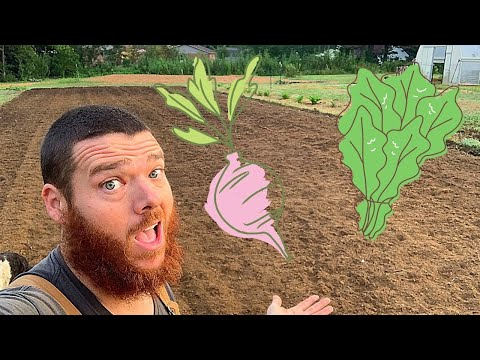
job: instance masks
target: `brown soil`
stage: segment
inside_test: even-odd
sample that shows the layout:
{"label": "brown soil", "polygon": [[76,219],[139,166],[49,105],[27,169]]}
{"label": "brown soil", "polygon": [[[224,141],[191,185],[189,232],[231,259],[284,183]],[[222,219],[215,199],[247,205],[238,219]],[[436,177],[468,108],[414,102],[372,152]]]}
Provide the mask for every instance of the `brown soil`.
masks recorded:
{"label": "brown soil", "polygon": [[[110,75],[100,76],[88,78],[87,80],[97,83],[104,83],[110,85],[115,84],[119,85],[126,84],[152,84],[150,85],[159,84],[187,84],[188,80],[192,78],[192,75],[166,75],[144,74],[112,74]],[[218,84],[219,83],[230,83],[242,76],[231,75],[229,76],[214,76]],[[269,83],[269,77],[254,77],[253,81],[257,83]]]}
{"label": "brown soil", "polygon": [[[235,134],[236,145],[247,158],[270,165],[281,176],[286,190],[286,208],[280,224],[285,243],[294,258],[289,264],[270,246],[260,241],[235,238],[220,230],[203,208],[212,178],[225,165],[224,150],[220,146],[200,147],[181,142],[170,133],[172,126],[193,124],[184,115],[167,107],[154,89],[143,87],[99,87],[93,88],[41,89],[27,91],[0,108],[0,230],[2,237],[0,251],[15,251],[24,255],[32,264],[38,261],[57,244],[59,229],[46,214],[40,195],[42,183],[39,167],[39,145],[50,124],[65,111],[81,104],[106,104],[120,106],[137,113],[152,129],[166,153],[167,173],[177,200],[182,222],[180,242],[187,252],[182,283],[174,289],[185,314],[263,314],[275,293],[283,297],[285,305],[294,305],[312,292],[331,297],[336,314],[478,314],[480,294],[480,158],[453,148],[443,157],[427,161],[420,179],[404,187],[384,233],[373,243],[363,239],[357,229],[358,216],[354,208],[361,197],[352,183],[350,171],[342,164],[338,144],[337,119],[333,116],[252,100],[238,119]],[[222,107],[227,99],[221,95]]]}
{"label": "brown soil", "polygon": [[[96,84],[104,84],[109,86],[116,85],[185,85],[192,76],[190,75],[166,75],[144,74],[114,74],[110,75],[100,76],[84,79],[90,81]],[[334,115],[338,115],[348,103],[337,102],[333,107],[331,101],[325,100],[313,105],[306,99],[301,103],[297,103],[294,98],[288,99],[277,99],[272,97],[253,95],[253,98],[264,101],[301,109],[306,109]],[[230,84],[241,76],[235,75],[228,76],[214,76],[218,84]],[[253,77],[253,82],[265,84],[270,83],[271,80],[269,76]],[[293,81],[288,80],[283,83],[305,83],[320,82],[322,81],[300,80]],[[224,87],[218,87],[217,90],[221,93],[228,94],[228,89]]]}

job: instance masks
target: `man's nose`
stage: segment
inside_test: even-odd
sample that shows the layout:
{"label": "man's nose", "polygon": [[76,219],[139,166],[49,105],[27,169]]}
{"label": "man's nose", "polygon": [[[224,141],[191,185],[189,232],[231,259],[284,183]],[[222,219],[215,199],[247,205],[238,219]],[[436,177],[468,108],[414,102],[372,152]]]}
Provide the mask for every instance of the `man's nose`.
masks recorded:
{"label": "man's nose", "polygon": [[134,211],[138,214],[142,214],[155,208],[160,206],[162,199],[161,192],[159,188],[153,183],[152,179],[148,178],[138,178],[135,182],[135,188],[133,202],[134,200]]}

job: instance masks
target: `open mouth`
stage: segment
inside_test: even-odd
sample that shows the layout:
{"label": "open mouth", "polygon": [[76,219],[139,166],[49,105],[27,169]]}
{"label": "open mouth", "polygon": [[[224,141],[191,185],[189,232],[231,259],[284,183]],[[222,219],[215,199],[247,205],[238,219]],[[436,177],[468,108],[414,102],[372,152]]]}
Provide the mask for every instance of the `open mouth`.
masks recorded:
{"label": "open mouth", "polygon": [[161,244],[163,235],[163,226],[162,222],[158,222],[153,224],[144,230],[139,232],[135,235],[135,239],[138,244],[143,247],[150,250],[157,248]]}

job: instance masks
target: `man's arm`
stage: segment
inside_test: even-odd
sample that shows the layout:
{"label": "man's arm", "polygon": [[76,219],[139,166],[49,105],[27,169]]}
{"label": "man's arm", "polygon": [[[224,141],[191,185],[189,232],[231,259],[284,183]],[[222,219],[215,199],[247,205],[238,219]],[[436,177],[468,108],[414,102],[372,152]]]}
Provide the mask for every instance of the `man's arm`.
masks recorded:
{"label": "man's arm", "polygon": [[52,297],[41,290],[31,286],[21,286],[19,287],[4,289],[0,291],[0,315],[64,315],[65,313],[61,307]]}

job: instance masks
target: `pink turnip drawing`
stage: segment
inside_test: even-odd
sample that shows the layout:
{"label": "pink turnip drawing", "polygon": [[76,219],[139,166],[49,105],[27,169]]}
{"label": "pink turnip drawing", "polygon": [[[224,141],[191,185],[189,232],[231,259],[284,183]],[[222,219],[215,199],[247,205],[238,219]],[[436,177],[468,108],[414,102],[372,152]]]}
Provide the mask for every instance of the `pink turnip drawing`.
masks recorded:
{"label": "pink turnip drawing", "polygon": [[[260,59],[259,55],[253,58],[247,66],[243,77],[232,82],[227,98],[228,113],[225,119],[215,98],[216,84],[215,79],[208,76],[202,60],[194,58],[194,77],[188,81],[187,88],[191,96],[207,111],[216,116],[219,120],[221,127],[216,126],[208,120],[204,118],[193,102],[181,94],[171,93],[163,87],[157,87],[157,91],[162,95],[168,105],[186,114],[193,120],[203,125],[206,130],[200,130],[190,127],[186,131],[175,127],[171,130],[181,140],[197,145],[224,144],[228,149],[225,158],[227,163],[217,174],[211,182],[205,208],[210,217],[214,220],[221,229],[233,236],[240,238],[260,240],[272,246],[287,260],[292,260],[283,242],[278,226],[278,222],[283,212],[285,200],[284,189],[280,178],[275,171],[265,165],[245,159],[234,145],[232,135],[232,128],[240,112],[238,108],[245,90],[253,95],[259,86],[251,82]],[[281,204],[279,208],[267,210],[271,204],[267,197],[268,190],[275,186],[281,190]],[[267,173],[274,181],[266,179]]]}

